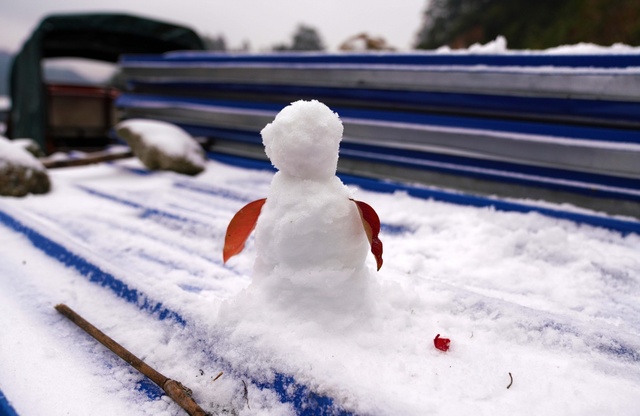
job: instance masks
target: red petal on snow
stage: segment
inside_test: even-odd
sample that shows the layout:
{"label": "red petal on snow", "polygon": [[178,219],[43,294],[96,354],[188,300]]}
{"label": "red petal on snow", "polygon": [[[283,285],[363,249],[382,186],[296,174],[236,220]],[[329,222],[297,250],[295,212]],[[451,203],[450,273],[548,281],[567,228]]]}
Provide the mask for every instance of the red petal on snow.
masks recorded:
{"label": "red petal on snow", "polygon": [[263,205],[266,201],[266,197],[249,203],[239,210],[233,217],[228,226],[226,233],[223,251],[223,261],[226,263],[228,259],[242,251],[246,241],[253,230],[255,226]]}
{"label": "red petal on snow", "polygon": [[361,201],[351,199],[357,206],[361,217],[362,223],[370,244],[372,253],[376,259],[377,267],[379,271],[383,263],[382,255],[383,251],[383,246],[381,241],[378,237],[380,230],[380,220],[375,210],[369,205]]}
{"label": "red petal on snow", "polygon": [[438,349],[445,352],[449,350],[449,346],[451,341],[447,338],[440,338],[440,334],[437,334],[434,340],[434,347]]}

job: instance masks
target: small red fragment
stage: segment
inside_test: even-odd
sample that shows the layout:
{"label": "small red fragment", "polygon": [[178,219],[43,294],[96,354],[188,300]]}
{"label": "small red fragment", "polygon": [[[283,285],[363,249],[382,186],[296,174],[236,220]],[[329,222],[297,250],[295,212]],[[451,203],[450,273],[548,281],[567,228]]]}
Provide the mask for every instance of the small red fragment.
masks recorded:
{"label": "small red fragment", "polygon": [[440,338],[440,334],[437,334],[435,338],[434,339],[434,347],[438,349],[445,352],[449,350],[450,343],[450,339],[446,338]]}

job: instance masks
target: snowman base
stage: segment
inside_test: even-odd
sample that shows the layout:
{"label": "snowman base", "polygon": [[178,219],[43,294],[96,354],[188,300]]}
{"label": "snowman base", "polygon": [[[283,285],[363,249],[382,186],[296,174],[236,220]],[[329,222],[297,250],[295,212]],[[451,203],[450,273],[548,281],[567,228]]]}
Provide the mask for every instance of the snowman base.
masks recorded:
{"label": "snowman base", "polygon": [[253,281],[246,289],[223,307],[224,318],[238,323],[242,321],[254,324],[260,323],[274,329],[281,326],[312,326],[323,331],[340,333],[344,331],[369,330],[374,316],[376,285],[368,269],[363,268],[358,270],[300,270],[293,274],[287,274],[278,269],[278,276],[254,276]]}

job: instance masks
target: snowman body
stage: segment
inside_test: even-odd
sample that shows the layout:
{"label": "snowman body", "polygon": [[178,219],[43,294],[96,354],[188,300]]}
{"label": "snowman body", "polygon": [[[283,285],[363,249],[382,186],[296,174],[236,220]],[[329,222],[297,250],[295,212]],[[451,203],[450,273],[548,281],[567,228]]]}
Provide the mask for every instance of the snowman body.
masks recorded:
{"label": "snowman body", "polygon": [[[378,293],[366,262],[371,242],[377,238],[377,231],[370,242],[364,223],[366,215],[361,213],[362,207],[358,201],[352,200],[349,190],[336,175],[339,147],[342,137],[343,127],[338,115],[318,101],[298,101],[286,107],[261,131],[266,154],[278,171],[273,177],[266,199],[252,202],[240,211],[242,217],[254,218],[256,259],[251,284],[233,300],[233,308],[224,310],[230,322],[242,319],[248,326],[252,322],[266,322],[273,327],[300,320],[303,326],[321,325],[324,334],[330,330],[335,332],[365,330],[375,308],[374,293]],[[238,234],[228,231],[226,236],[237,243],[230,244],[229,257],[241,251],[251,228],[252,220],[238,220]]]}
{"label": "snowman body", "polygon": [[340,271],[350,274],[358,271],[364,266],[369,247],[356,205],[350,200],[348,190],[336,176],[323,180],[307,180],[294,177],[283,172],[277,172],[273,179],[267,199],[256,225],[255,240],[257,256],[255,268],[255,273],[259,275],[268,275],[272,273],[305,276],[305,270]]}
{"label": "snowman body", "polygon": [[273,179],[265,203],[259,216],[255,231],[257,256],[253,276],[277,275],[295,281],[313,274],[350,276],[360,274],[364,268],[369,245],[357,207],[350,199],[349,191],[336,175],[339,147],[342,138],[343,128],[340,118],[325,105],[317,101],[297,101],[286,107],[261,132],[267,155],[278,170]]}

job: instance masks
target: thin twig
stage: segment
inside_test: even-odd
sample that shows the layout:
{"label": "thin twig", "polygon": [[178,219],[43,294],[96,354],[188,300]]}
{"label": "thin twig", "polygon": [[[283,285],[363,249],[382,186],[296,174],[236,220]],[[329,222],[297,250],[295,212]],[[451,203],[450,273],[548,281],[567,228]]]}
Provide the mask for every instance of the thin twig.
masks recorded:
{"label": "thin twig", "polygon": [[57,160],[50,158],[42,158],[41,161],[44,166],[49,169],[56,168],[76,166],[80,166],[115,160],[132,157],[133,153],[129,150],[121,152],[98,151],[86,154],[86,156],[82,158]]}
{"label": "thin twig", "polygon": [[507,385],[507,389],[510,389],[511,385],[512,387],[513,382],[513,378],[511,372],[509,372],[510,382],[508,386]]}
{"label": "thin twig", "polygon": [[177,381],[168,378],[163,375],[151,367],[98,329],[67,306],[63,304],[58,304],[55,309],[70,320],[137,370],[165,391],[165,393],[187,412],[190,416],[205,416],[208,414],[190,397],[191,391]]}
{"label": "thin twig", "polygon": [[252,409],[250,407],[248,396],[248,390],[246,382],[243,379],[242,381],[244,388],[244,397],[246,401],[248,409]]}
{"label": "thin twig", "polygon": [[220,378],[223,374],[222,370],[212,381],[213,382],[214,382]]}

